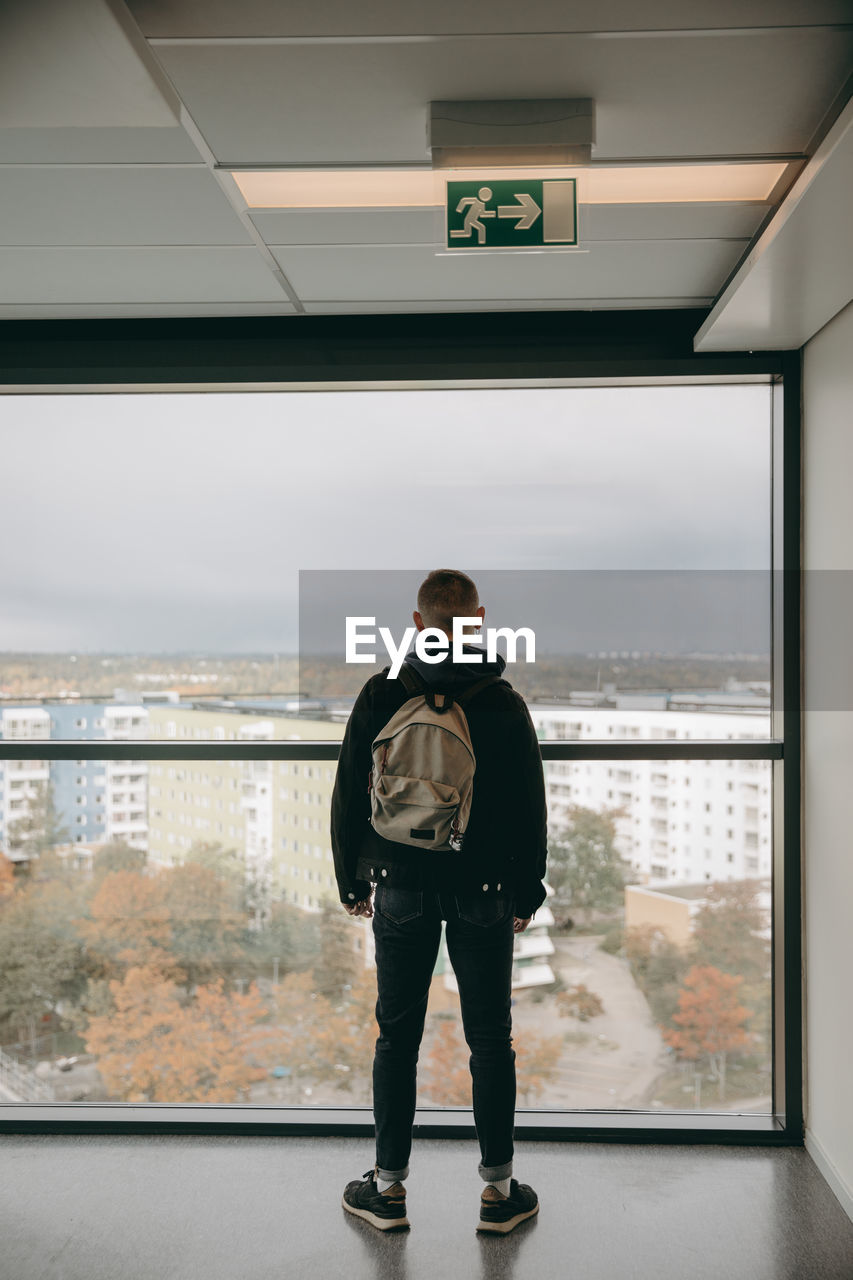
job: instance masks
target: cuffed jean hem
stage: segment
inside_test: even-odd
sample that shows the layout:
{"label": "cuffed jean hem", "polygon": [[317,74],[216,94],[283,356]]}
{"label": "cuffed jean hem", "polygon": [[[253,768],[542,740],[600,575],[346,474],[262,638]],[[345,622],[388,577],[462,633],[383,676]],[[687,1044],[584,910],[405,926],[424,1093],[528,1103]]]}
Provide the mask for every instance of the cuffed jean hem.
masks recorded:
{"label": "cuffed jean hem", "polygon": [[481,1162],[478,1167],[478,1171],[482,1179],[487,1182],[499,1181],[512,1176],[513,1166],[513,1162],[510,1161],[498,1166],[484,1167]]}
{"label": "cuffed jean hem", "polygon": [[376,1168],[376,1177],[381,1180],[391,1182],[402,1181],[409,1176],[409,1165],[407,1164],[403,1169],[390,1171],[383,1169],[377,1165]]}

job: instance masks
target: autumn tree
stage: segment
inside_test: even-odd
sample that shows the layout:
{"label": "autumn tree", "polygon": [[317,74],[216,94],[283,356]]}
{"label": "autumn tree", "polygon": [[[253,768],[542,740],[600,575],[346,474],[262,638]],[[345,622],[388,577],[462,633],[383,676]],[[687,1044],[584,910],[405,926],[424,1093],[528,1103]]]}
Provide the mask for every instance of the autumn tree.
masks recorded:
{"label": "autumn tree", "polygon": [[526,1031],[515,1040],[517,1091],[526,1103],[541,1095],[555,1072],[563,1050],[562,1036],[549,1037]]}
{"label": "autumn tree", "polygon": [[760,882],[752,879],[710,884],[694,921],[691,953],[694,963],[712,965],[723,972],[743,977],[740,999],[751,1012],[751,1029],[754,1040],[764,1046],[763,1053],[767,1053],[771,1032],[770,942],[766,912],[759,903]]}
{"label": "autumn tree", "polygon": [[472,1080],[468,1065],[469,1051],[464,1041],[459,1023],[456,1019],[438,1018],[435,1023],[428,1052],[419,1074],[422,1085],[430,1099],[435,1105],[456,1106],[470,1106],[472,1101]]}
{"label": "autumn tree", "polygon": [[109,974],[121,974],[130,966],[166,965],[170,931],[169,911],[165,898],[165,882],[157,876],[145,876],[131,871],[123,870],[107,874],[91,901],[90,919],[81,921],[80,929],[83,937]]}
{"label": "autumn tree", "polygon": [[739,989],[744,981],[741,977],[724,973],[710,965],[692,967],[687,974],[678,1000],[678,1011],[672,1016],[677,1028],[663,1030],[664,1038],[683,1060],[694,1061],[707,1058],[712,1075],[718,1082],[720,1100],[725,1098],[726,1067],[728,1054],[747,1045],[750,1037],[745,1027],[751,1012],[739,1003]]}
{"label": "autumn tree", "polygon": [[[456,1019],[438,1018],[420,1074],[422,1085],[435,1105],[464,1106],[472,1103],[472,1079],[469,1066],[470,1054],[461,1025]],[[542,1093],[555,1071],[562,1052],[562,1036],[544,1037],[528,1030],[513,1038],[518,1094],[526,1101]]]}
{"label": "autumn tree", "polygon": [[601,998],[595,993],[588,990],[585,984],[577,984],[557,994],[555,1000],[559,1016],[572,1016],[581,1021],[587,1021],[589,1018],[603,1014],[604,1008]]}
{"label": "autumn tree", "polygon": [[11,897],[15,888],[15,875],[13,862],[0,853],[0,901]]}
{"label": "autumn tree", "polygon": [[307,1087],[333,1083],[336,1089],[357,1093],[368,1091],[374,1050],[378,1029],[375,1019],[375,988],[373,977],[362,970],[347,992],[325,993],[316,990],[313,975],[306,972],[288,974],[271,995],[271,1021],[263,1032],[261,1046],[258,1051],[269,1067],[281,1066],[287,1069],[294,1089],[300,1094]]}
{"label": "autumn tree", "polygon": [[604,911],[611,910],[621,904],[624,886],[628,882],[630,868],[615,848],[616,835],[615,816],[618,811],[598,811],[577,805],[570,805],[564,822],[554,828],[549,840],[548,857],[548,879],[555,892],[549,904],[558,923],[564,927],[577,912],[589,919],[594,910]]}
{"label": "autumn tree", "polygon": [[114,1008],[110,1014],[91,1018],[87,1035],[87,1050],[96,1056],[99,1072],[111,1096],[129,1102],[232,1102],[246,1098],[250,1086],[267,1074],[253,1056],[258,1037],[258,1025],[267,1013],[263,1002],[254,986],[246,994],[225,994],[222,980],[196,989],[190,998],[155,965],[129,968],[123,981],[109,982]]}

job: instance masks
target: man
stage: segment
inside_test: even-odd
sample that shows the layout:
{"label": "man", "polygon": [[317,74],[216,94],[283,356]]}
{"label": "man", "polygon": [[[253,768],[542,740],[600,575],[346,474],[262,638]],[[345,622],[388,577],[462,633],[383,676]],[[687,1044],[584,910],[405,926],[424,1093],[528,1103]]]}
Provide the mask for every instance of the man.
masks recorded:
{"label": "man", "polygon": [[[378,994],[376,1013],[379,1030],[372,1069],[377,1163],[361,1180],[347,1184],[342,1207],[385,1231],[407,1227],[404,1179],[408,1176],[416,1098],[416,1066],[443,919],[450,958],[458,982],[463,1026],[470,1053],[474,1118],[481,1154],[479,1172],[484,1182],[477,1230],[502,1235],[539,1210],[536,1192],[512,1178],[514,1112],[516,1093],[515,1056],[511,1041],[511,975],[514,934],[524,931],[546,895],[546,803],[541,757],[535,731],[523,698],[501,677],[506,660],[486,661],[483,648],[466,642],[465,651],[484,654],[480,663],[454,663],[451,645],[440,663],[424,663],[413,650],[404,660],[430,689],[453,695],[489,675],[496,677],[464,703],[476,765],[471,806],[461,852],[432,851],[383,839],[371,825],[368,780],[372,764],[372,743],[392,716],[413,694],[400,678],[388,679],[389,668],[367,681],[354,705],[342,744],[332,802],[331,833],[340,900],[351,915],[373,918]],[[451,640],[455,617],[485,617],[474,582],[458,570],[435,570],[421,585],[413,618],[418,631],[436,627]]]}

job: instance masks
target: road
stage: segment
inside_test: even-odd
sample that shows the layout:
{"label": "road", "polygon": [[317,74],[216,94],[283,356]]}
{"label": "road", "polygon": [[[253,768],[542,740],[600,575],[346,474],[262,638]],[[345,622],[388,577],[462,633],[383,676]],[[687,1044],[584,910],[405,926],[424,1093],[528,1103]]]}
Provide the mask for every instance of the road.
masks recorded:
{"label": "road", "polygon": [[533,1001],[530,993],[519,993],[512,1011],[516,1038],[520,1040],[528,1029],[543,1035],[570,1035],[554,1077],[549,1082],[544,1093],[527,1104],[520,1100],[520,1110],[527,1106],[605,1109],[650,1106],[655,1081],[670,1062],[668,1053],[642,993],[635,984],[626,961],[600,950],[597,936],[553,937],[556,950],[550,965],[568,986],[582,983],[601,998],[605,1013],[585,1021],[559,1016],[553,997],[547,996],[540,1004]]}

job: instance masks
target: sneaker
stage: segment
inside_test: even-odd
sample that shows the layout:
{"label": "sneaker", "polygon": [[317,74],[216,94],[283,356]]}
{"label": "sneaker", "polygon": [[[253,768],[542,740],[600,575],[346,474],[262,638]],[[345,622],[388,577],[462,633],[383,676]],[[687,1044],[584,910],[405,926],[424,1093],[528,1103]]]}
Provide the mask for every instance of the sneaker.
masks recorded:
{"label": "sneaker", "polygon": [[363,1174],[363,1181],[351,1181],[344,1190],[342,1204],[345,1210],[369,1222],[376,1227],[383,1231],[404,1229],[410,1226],[406,1213],[406,1192],[402,1182],[396,1182],[383,1193],[379,1193],[376,1182],[376,1167]]}
{"label": "sneaker", "polygon": [[497,1234],[504,1234],[510,1232],[520,1223],[538,1213],[539,1209],[538,1197],[533,1189],[527,1184],[520,1184],[512,1178],[509,1196],[503,1196],[496,1187],[487,1184],[481,1196],[480,1219],[476,1231]]}

